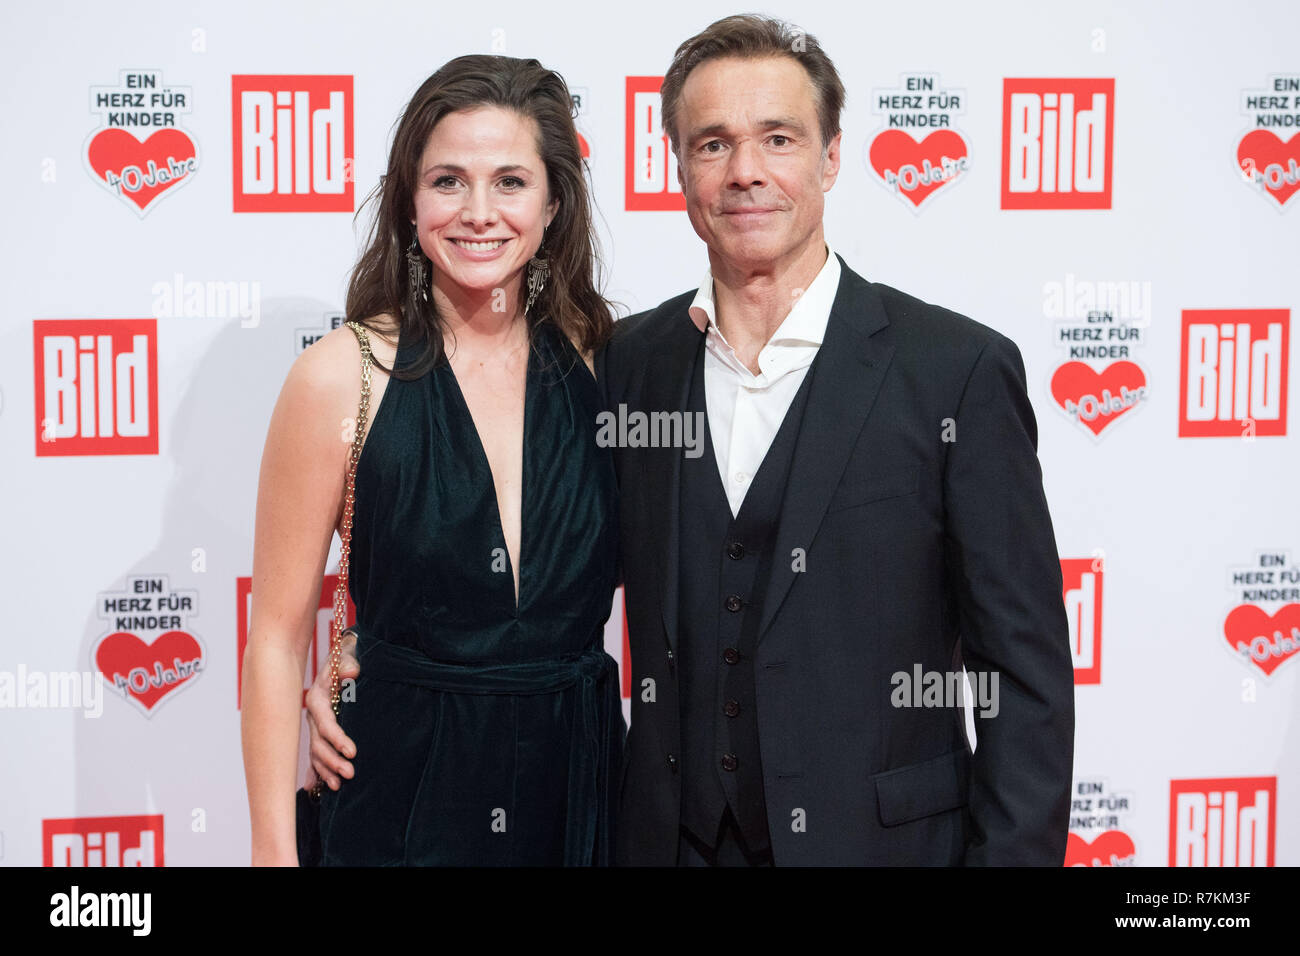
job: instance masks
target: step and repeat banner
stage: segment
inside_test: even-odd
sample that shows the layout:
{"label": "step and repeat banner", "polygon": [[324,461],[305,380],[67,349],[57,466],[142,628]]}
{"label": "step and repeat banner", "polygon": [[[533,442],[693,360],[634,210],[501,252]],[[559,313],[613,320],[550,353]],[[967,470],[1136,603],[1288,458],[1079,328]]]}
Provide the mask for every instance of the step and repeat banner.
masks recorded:
{"label": "step and repeat banner", "polygon": [[[448,58],[477,51],[536,58],[562,74],[572,89],[608,267],[606,293],[633,313],[698,285],[708,259],[688,220],[659,117],[659,82],[678,43],[736,8],[677,0],[625,10],[560,0],[466,8],[436,3],[41,4],[7,8],[0,43],[6,145],[0,160],[10,204],[1,241],[7,300],[0,321],[0,431],[5,625],[0,633],[0,864],[68,866],[246,865],[249,825],[240,746],[240,668],[248,631],[258,465],[273,404],[294,358],[341,321],[345,286],[365,231],[358,208],[383,173],[394,122],[415,88]],[[1290,402],[1300,281],[1300,8],[1292,3],[862,4],[803,0],[764,8],[820,38],[848,88],[839,179],[827,197],[826,237],[856,272],[973,317],[1013,338],[1024,357],[1061,561],[1076,673],[1077,740],[1067,865],[1264,866],[1300,864],[1300,702],[1300,439]],[[310,682],[327,646],[338,541],[324,576]],[[608,650],[625,661],[621,596],[606,630]]]}

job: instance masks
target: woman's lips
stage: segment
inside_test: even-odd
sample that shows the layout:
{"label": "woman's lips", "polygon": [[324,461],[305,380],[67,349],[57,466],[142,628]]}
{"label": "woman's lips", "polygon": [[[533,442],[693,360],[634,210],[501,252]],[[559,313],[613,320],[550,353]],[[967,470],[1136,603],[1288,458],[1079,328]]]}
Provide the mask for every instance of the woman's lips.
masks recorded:
{"label": "woman's lips", "polygon": [[457,250],[460,256],[478,261],[486,261],[499,257],[510,239],[486,240],[464,240],[456,238],[452,238],[448,240]]}

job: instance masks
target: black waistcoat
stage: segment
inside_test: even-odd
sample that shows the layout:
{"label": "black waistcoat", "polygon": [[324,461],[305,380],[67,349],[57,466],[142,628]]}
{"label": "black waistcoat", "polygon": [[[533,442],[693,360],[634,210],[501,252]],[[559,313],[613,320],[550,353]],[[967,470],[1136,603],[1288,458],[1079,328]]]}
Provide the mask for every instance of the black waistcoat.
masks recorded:
{"label": "black waistcoat", "polygon": [[[682,716],[682,824],[701,842],[714,846],[724,809],[729,805],[751,852],[770,847],[756,715],[753,657],[762,607],[773,561],[793,559],[772,554],[788,473],[815,365],[808,371],[734,518],[719,473],[710,431],[703,430],[702,455],[682,460],[680,494],[679,669]],[[702,335],[688,400],[689,414],[706,413],[704,339]]]}

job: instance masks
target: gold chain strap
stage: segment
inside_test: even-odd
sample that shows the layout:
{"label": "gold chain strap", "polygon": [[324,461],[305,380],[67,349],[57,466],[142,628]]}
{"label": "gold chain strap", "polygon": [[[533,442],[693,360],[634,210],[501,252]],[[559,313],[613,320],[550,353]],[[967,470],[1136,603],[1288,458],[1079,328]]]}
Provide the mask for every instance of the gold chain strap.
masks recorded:
{"label": "gold chain strap", "polygon": [[[346,622],[351,535],[353,522],[355,473],[364,440],[369,406],[371,382],[371,350],[365,328],[354,321],[348,321],[348,325],[358,338],[362,355],[362,383],[360,400],[353,441],[351,446],[345,492],[341,534],[342,545],[336,589],[334,599],[329,658],[331,692],[330,698],[334,715],[339,715],[341,697],[340,688],[341,644]],[[318,779],[313,789],[313,795],[319,797],[324,783]]]}

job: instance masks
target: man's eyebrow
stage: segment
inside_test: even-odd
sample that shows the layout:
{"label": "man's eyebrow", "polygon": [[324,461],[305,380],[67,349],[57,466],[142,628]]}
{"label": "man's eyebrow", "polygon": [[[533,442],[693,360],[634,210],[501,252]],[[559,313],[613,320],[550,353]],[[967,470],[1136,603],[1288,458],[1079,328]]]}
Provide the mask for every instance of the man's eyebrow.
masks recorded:
{"label": "man's eyebrow", "polygon": [[[758,125],[764,130],[783,128],[803,137],[807,134],[807,130],[803,123],[792,117],[779,117],[761,121]],[[692,130],[688,138],[688,142],[693,142],[706,137],[723,136],[729,131],[726,123],[715,123]]]}
{"label": "man's eyebrow", "polygon": [[[443,170],[450,173],[465,174],[465,168],[454,164],[436,163],[425,169],[422,175],[427,175],[435,170]],[[493,175],[500,175],[508,173],[521,172],[532,173],[528,166],[517,164],[500,165],[493,171]]]}

